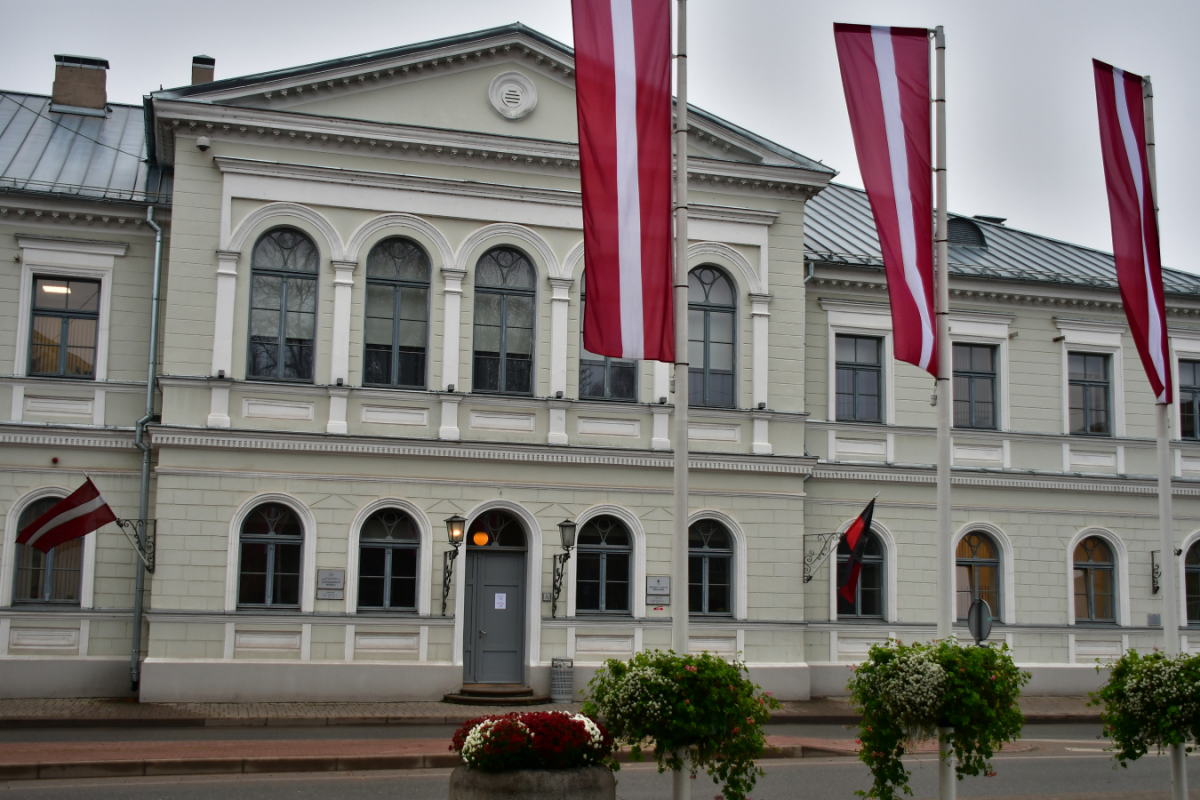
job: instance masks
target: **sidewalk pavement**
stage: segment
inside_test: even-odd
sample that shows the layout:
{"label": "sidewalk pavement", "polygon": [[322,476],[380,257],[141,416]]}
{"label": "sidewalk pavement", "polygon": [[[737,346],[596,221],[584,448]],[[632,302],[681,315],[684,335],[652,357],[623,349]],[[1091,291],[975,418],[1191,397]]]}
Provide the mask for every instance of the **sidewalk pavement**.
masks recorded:
{"label": "sidewalk pavement", "polygon": [[[518,710],[581,710],[579,703],[532,706],[519,709],[497,706],[465,706],[441,702],[261,703],[144,703],[123,699],[0,699],[0,728],[111,727],[158,727],[371,724],[460,724],[472,718]],[[1028,723],[1063,722],[1099,723],[1099,708],[1087,706],[1087,697],[1023,697],[1020,704]],[[783,708],[772,714],[772,723],[852,724],[859,719],[845,698],[815,698],[809,701],[784,703]]]}

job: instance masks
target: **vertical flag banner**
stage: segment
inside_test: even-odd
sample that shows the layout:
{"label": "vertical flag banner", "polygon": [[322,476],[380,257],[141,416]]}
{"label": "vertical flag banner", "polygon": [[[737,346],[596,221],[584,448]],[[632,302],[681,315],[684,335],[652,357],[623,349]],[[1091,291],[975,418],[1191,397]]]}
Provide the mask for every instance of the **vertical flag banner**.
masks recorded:
{"label": "vertical flag banner", "polygon": [[583,329],[584,345],[591,353],[620,358],[674,362],[674,325],[672,305],[671,136],[671,41],[669,0],[572,0],[587,296]]}
{"label": "vertical flag banner", "polygon": [[879,235],[889,292],[894,334],[895,357],[937,376],[937,362],[933,291],[933,217],[929,43],[926,29],[834,24],[835,40],[859,165]]}
{"label": "vertical flag banner", "polygon": [[1102,150],[1110,213],[1114,255],[1122,300],[1134,340],[1158,403],[1167,404],[1173,402],[1157,222],[1148,161],[1142,78],[1094,59],[1094,69]]}
{"label": "vertical flag banner", "polygon": [[81,487],[58,503],[18,533],[17,543],[27,545],[46,553],[58,545],[84,536],[117,519],[89,477]]}
{"label": "vertical flag banner", "polygon": [[871,534],[871,525],[875,500],[873,499],[847,531],[845,535],[845,541],[850,551],[850,556],[845,563],[839,565],[837,582],[839,595],[848,603],[854,603],[864,554]]}

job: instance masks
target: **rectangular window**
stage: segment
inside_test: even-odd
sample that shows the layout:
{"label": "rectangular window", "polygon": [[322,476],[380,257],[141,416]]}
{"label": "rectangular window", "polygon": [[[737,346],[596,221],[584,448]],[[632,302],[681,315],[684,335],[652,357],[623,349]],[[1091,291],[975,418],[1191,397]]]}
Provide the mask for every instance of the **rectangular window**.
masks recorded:
{"label": "rectangular window", "polygon": [[954,408],[953,427],[962,428],[996,429],[996,421],[996,348],[989,345],[953,344]]}
{"label": "rectangular window", "polygon": [[883,404],[882,339],[875,337],[839,335],[835,338],[836,382],[836,420],[843,421],[881,422],[883,418]]}
{"label": "rectangular window", "polygon": [[96,281],[35,277],[31,321],[29,375],[90,379],[95,377],[96,350],[100,294],[100,283]]}
{"label": "rectangular window", "polygon": [[1081,353],[1068,353],[1070,434],[1082,435],[1111,436],[1110,396],[1110,356],[1103,354]]}
{"label": "rectangular window", "polygon": [[1179,377],[1178,398],[1180,417],[1180,438],[1195,440],[1200,439],[1200,361],[1179,360]]}
{"label": "rectangular window", "polygon": [[364,334],[365,338],[364,379],[365,384],[425,389],[428,303],[428,289],[423,287],[403,286],[394,283],[372,282],[367,284],[367,297]]}
{"label": "rectangular window", "polygon": [[13,599],[15,603],[56,603],[78,605],[80,601],[80,590],[83,552],[83,539],[76,539],[57,546],[45,554],[29,546],[17,545],[16,560],[16,576]]}

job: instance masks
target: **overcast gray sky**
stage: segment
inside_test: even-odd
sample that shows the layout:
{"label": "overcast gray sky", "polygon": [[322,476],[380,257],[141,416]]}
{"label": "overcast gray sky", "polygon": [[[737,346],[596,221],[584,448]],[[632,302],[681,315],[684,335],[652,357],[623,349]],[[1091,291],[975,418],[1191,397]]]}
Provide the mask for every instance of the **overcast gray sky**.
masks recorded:
{"label": "overcast gray sky", "polygon": [[[690,0],[689,4],[690,98],[691,102],[842,171],[838,180],[861,187],[831,34],[833,21],[916,26],[944,25],[947,31],[950,207],[956,212],[1007,217],[1011,226],[1106,250],[1111,250],[1090,60],[1094,56],[1154,79],[1161,222],[1165,264],[1200,273],[1200,253],[1190,239],[1200,215],[1200,153],[1195,132],[1200,121],[1200,51],[1193,35],[1200,24],[1200,2],[1083,0],[928,1]],[[571,40],[570,0],[342,0],[336,3],[307,0],[73,0],[0,0],[7,35],[0,51],[0,89],[48,93],[53,79],[53,54],[61,52],[109,58],[109,100],[136,104],[148,90],[188,83],[192,54],[214,55],[218,77],[228,77],[328,59],[520,21],[568,44]]]}

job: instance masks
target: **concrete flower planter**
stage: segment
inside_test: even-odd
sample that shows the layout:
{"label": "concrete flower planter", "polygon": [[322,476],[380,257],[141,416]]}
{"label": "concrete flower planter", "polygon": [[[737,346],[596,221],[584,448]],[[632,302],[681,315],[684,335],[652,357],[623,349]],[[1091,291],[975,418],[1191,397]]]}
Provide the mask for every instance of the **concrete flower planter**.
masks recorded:
{"label": "concrete flower planter", "polygon": [[608,767],[595,766],[566,770],[517,770],[501,772],[488,772],[470,769],[465,765],[460,765],[452,772],[449,788],[449,800],[497,800],[515,798],[526,800],[615,800],[615,777]]}

